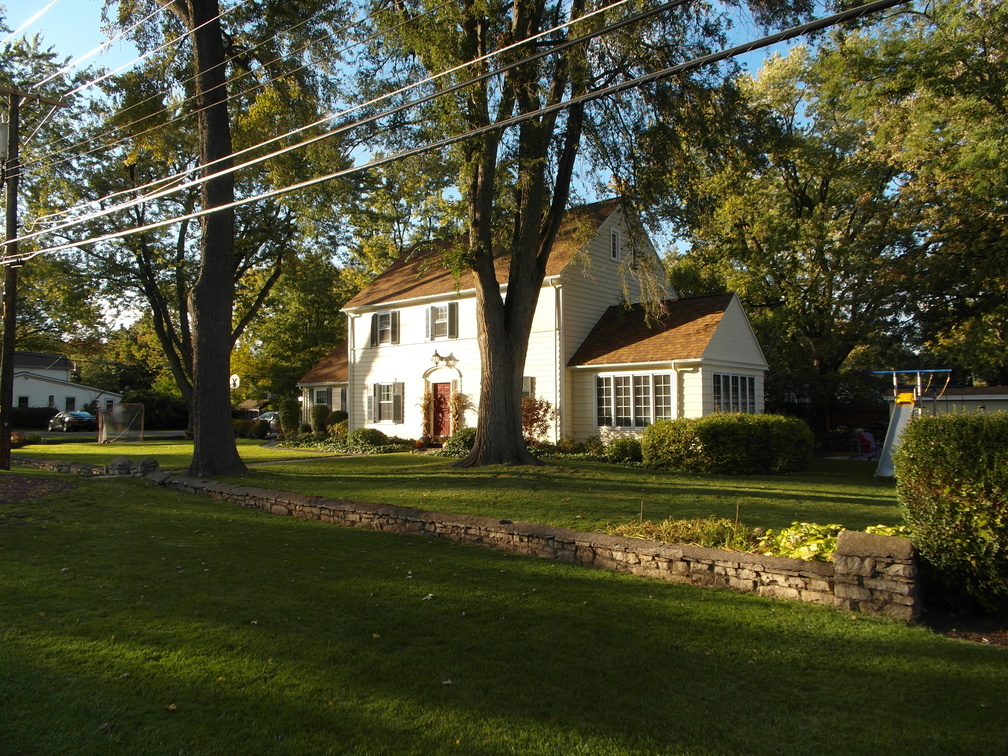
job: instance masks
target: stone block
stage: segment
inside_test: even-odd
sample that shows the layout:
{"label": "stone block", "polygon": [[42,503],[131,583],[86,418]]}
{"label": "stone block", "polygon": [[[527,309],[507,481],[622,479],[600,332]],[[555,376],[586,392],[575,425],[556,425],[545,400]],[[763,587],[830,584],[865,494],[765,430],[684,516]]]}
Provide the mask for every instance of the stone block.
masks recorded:
{"label": "stone block", "polygon": [[873,591],[877,591],[895,594],[909,594],[911,587],[909,583],[902,581],[895,581],[876,578],[865,578],[863,582],[863,586]]}
{"label": "stone block", "polygon": [[834,593],[837,598],[844,599],[848,599],[860,602],[865,601],[871,601],[872,597],[871,591],[867,589],[857,585],[846,583],[842,583],[838,581],[834,587]]}

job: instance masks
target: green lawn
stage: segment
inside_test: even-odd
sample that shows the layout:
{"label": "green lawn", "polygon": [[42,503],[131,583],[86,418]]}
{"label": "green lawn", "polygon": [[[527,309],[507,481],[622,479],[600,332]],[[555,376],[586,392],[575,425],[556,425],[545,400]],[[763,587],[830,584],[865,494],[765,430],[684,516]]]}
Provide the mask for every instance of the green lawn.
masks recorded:
{"label": "green lawn", "polygon": [[[327,753],[626,754],[999,754],[1008,751],[1008,655],[996,648],[953,641],[898,622],[848,615],[828,608],[674,585],[425,538],[348,529],[274,516],[160,489],[137,480],[78,478],[76,491],[18,503],[0,502],[0,752],[43,754],[306,754]],[[425,477],[455,474],[431,461],[414,461]],[[404,476],[410,459],[383,463]]]}
{"label": "green lawn", "polygon": [[[453,468],[451,459],[412,454],[341,457],[323,456],[300,450],[276,450],[243,440],[238,447],[245,461],[253,465],[251,475],[236,480],[258,487],[355,500],[493,517],[589,530],[642,517],[656,521],[669,517],[688,518],[714,515],[739,520],[749,527],[782,528],[796,521],[840,524],[850,529],[901,522],[893,481],[874,478],[875,463],[817,458],[808,472],[783,476],[730,476],[682,475],[599,463],[562,461],[535,468],[496,467],[462,470]],[[16,455],[69,459],[102,465],[115,455],[155,457],[165,469],[185,470],[191,456],[191,442],[169,441],[134,445],[63,444],[24,447]]]}
{"label": "green lawn", "polygon": [[[68,460],[97,465],[104,465],[115,456],[126,456],[132,459],[147,457],[155,458],[164,470],[185,471],[191,462],[193,446],[192,440],[154,438],[143,442],[130,442],[103,444],[95,442],[52,440],[39,444],[33,444],[13,451],[14,456]],[[238,439],[237,444],[240,455],[246,463],[259,463],[280,460],[301,459],[315,455],[303,450],[284,450],[265,446],[263,441],[249,439]]]}

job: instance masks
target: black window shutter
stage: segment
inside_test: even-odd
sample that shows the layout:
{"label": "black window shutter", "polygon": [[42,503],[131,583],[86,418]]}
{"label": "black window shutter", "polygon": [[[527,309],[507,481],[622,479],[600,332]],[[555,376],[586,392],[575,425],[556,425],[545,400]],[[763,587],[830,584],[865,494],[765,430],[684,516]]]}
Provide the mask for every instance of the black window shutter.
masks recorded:
{"label": "black window shutter", "polygon": [[391,344],[398,344],[400,340],[399,335],[400,328],[399,327],[399,311],[392,311],[390,321],[391,319]]}
{"label": "black window shutter", "polygon": [[378,313],[373,313],[371,321],[371,329],[370,346],[374,347],[378,345]]}
{"label": "black window shutter", "polygon": [[393,384],[393,422],[399,424],[404,422],[403,402],[404,388],[404,383],[398,382]]}
{"label": "black window shutter", "polygon": [[458,302],[450,302],[448,312],[449,319],[448,326],[448,334],[449,338],[456,339],[458,338]]}

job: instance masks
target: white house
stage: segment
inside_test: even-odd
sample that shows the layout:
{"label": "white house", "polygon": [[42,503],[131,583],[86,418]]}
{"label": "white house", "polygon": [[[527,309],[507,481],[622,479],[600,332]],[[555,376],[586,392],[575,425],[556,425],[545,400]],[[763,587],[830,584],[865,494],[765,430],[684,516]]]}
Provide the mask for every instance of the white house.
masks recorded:
{"label": "white house", "polygon": [[[642,306],[625,306],[642,299],[637,267],[657,257],[647,237],[629,226],[618,199],[570,209],[554,246],[539,297],[524,369],[524,393],[547,399],[556,411],[551,440],[566,436],[581,440],[594,435],[636,433],[655,420],[698,416],[718,411],[762,412],[766,361],[735,295],[680,299],[672,291],[661,317],[649,321]],[[426,427],[438,438],[454,432],[452,404],[464,403],[463,424],[474,425],[480,392],[480,361],[476,329],[476,296],[468,273],[456,279],[443,260],[446,242],[422,246],[406,254],[343,307],[349,321],[345,372],[329,383],[317,380],[322,363],[300,382],[309,404],[327,396],[323,389],[343,389],[350,427],[373,426],[399,437],[418,437]],[[507,258],[502,256],[497,264],[498,278],[506,290]]]}
{"label": "white house", "polygon": [[64,355],[53,353],[16,352],[14,356],[14,381],[13,402],[15,407],[23,408],[34,407],[49,407],[64,411],[81,410],[93,403],[100,409],[121,402],[123,395],[71,382],[70,377],[74,364]]}

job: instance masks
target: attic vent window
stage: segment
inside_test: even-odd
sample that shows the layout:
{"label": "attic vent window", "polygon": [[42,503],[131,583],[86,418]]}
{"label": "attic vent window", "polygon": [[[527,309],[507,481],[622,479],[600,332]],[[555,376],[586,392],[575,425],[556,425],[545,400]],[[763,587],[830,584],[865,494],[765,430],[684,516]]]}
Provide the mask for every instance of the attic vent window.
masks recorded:
{"label": "attic vent window", "polygon": [[620,233],[618,229],[612,229],[610,235],[610,259],[619,263],[622,259],[622,251]]}

